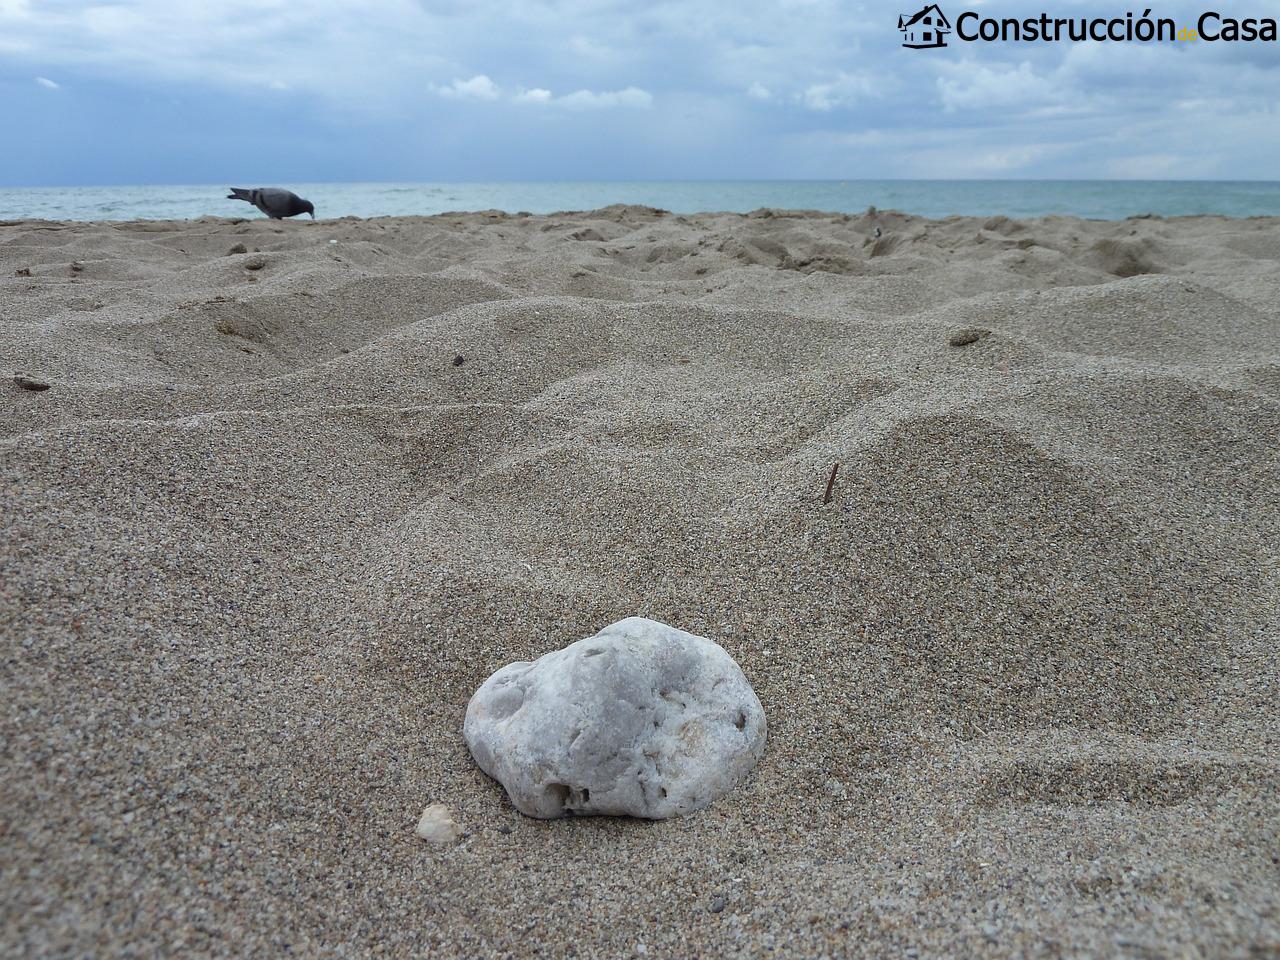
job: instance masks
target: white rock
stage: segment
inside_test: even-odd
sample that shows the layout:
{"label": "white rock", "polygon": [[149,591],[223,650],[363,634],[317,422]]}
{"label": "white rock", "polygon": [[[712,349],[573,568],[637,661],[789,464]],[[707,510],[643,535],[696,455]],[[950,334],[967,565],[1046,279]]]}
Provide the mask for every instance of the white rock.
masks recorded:
{"label": "white rock", "polygon": [[454,821],[452,809],[443,804],[433,804],[424,809],[415,831],[420,838],[437,843],[450,843],[462,835],[462,828]]}
{"label": "white rock", "polygon": [[764,751],[767,725],[761,704],[737,664],[718,644],[652,620],[632,616],[536,661],[511,663],[494,673],[471,698],[464,725],[465,739],[479,767],[503,785],[517,809],[532,817],[551,818],[569,815],[624,815],[660,819],[701,809],[733,788],[751,769]]}

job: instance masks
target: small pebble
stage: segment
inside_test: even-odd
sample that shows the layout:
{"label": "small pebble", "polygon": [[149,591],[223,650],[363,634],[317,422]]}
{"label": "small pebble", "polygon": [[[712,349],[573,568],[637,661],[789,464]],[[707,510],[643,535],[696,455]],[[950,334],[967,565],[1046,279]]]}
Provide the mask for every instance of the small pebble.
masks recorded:
{"label": "small pebble", "polygon": [[462,830],[454,819],[452,810],[444,804],[432,804],[424,809],[415,831],[418,837],[434,843],[450,843],[458,839],[462,834]]}
{"label": "small pebble", "polygon": [[723,911],[725,907],[725,901],[723,896],[715,896],[712,900],[709,908],[711,913],[719,913]]}
{"label": "small pebble", "polygon": [[465,362],[465,358],[460,355],[456,355],[452,361],[452,365],[456,367],[461,365]]}
{"label": "small pebble", "polygon": [[227,256],[243,254],[249,252],[245,244],[241,242],[234,245],[227,251]]}
{"label": "small pebble", "polygon": [[989,330],[976,329],[968,329],[957,332],[950,337],[948,342],[951,347],[961,347],[974,343],[991,335]]}

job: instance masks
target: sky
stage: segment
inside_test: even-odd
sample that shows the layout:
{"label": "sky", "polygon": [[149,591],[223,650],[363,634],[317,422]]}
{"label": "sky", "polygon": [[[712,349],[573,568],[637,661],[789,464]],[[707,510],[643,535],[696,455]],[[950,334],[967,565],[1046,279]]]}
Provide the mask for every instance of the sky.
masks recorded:
{"label": "sky", "polygon": [[[10,113],[0,165],[2,186],[355,181],[980,178],[1280,180],[1280,43],[957,43],[938,50],[904,50],[896,22],[920,6],[826,0],[641,0],[564,0],[536,3],[525,0],[219,0],[218,4],[180,0],[0,0],[0,94]],[[991,17],[1141,15],[1143,7],[1070,0],[940,2],[953,21],[966,9]],[[1193,25],[1207,1],[1154,7],[1151,14]],[[1236,15],[1280,17],[1280,0],[1249,0]]]}

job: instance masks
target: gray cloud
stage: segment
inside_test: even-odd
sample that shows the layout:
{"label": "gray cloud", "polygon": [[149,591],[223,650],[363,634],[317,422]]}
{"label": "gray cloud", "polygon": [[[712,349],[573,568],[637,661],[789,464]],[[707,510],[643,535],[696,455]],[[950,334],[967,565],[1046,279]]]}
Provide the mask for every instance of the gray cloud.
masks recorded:
{"label": "gray cloud", "polygon": [[[633,158],[650,154],[660,175],[801,176],[1271,177],[1280,137],[1276,91],[1280,51],[1276,44],[955,44],[943,50],[915,51],[901,48],[896,7],[817,0],[623,3],[619,0],[420,2],[384,0],[354,6],[338,0],[299,0],[265,9],[249,0],[225,0],[216,9],[157,0],[38,5],[21,0],[0,0],[0,52],[35,75],[81,75],[150,88],[169,83],[251,97],[255,90],[328,104],[349,124],[390,123],[409,117],[430,123],[437,136],[480,149],[496,135],[487,111],[508,111],[543,123],[524,130],[526,148],[511,163],[562,150],[566,137],[591,136],[601,113],[626,113]],[[1124,16],[1124,6],[1061,0],[1058,16]],[[1039,15],[1043,0],[985,4],[969,3],[986,16]],[[1193,25],[1200,6],[1176,1],[1156,13]],[[954,16],[967,5],[941,4]]]}

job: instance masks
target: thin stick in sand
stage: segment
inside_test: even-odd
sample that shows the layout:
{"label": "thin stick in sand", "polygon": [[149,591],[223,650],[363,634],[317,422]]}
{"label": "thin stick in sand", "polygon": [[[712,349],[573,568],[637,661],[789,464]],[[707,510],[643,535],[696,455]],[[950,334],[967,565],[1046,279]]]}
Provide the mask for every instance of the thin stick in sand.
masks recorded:
{"label": "thin stick in sand", "polygon": [[838,461],[833,467],[827,483],[823,499],[823,504],[829,504],[832,498],[834,485],[839,467]]}

